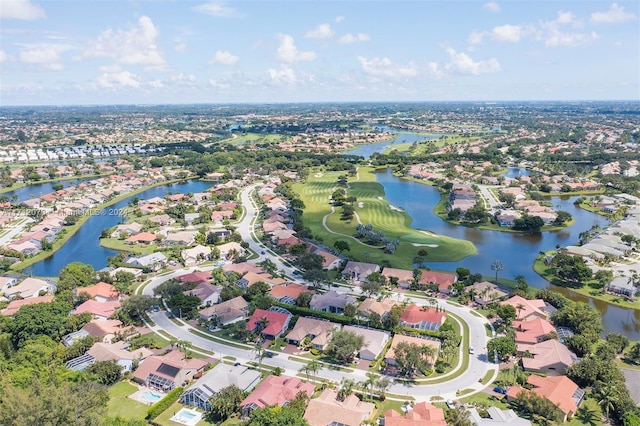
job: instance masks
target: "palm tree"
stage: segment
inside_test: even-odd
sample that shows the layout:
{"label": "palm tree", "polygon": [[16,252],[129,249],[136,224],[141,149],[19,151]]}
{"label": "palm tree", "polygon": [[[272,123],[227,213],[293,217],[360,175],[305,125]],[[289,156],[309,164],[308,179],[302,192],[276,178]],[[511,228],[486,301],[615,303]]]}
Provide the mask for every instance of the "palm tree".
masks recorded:
{"label": "palm tree", "polygon": [[496,279],[495,277],[496,285],[498,282],[498,272],[504,270],[504,266],[503,263],[499,260],[494,260],[491,264],[491,270],[492,270],[496,272]]}
{"label": "palm tree", "polygon": [[258,359],[258,365],[259,371],[261,368],[262,361],[266,356],[266,351],[264,347],[263,347],[259,344],[255,344],[254,348],[253,348],[252,352],[255,352],[256,356],[254,357]]}
{"label": "palm tree", "polygon": [[353,392],[353,388],[355,385],[355,381],[352,379],[346,378],[342,378],[341,382],[340,383],[340,389],[338,393],[338,399],[343,402],[346,398],[348,396]]}
{"label": "palm tree", "polygon": [[526,307],[523,304],[519,303],[516,305],[517,315],[518,315],[517,319],[520,320],[521,320],[520,315],[521,311]]}
{"label": "palm tree", "polygon": [[193,345],[190,341],[186,340],[177,340],[175,344],[178,350],[182,352],[185,356],[185,358],[189,358],[189,350]]}
{"label": "palm tree", "polygon": [[375,373],[371,372],[367,372],[366,375],[367,379],[359,384],[364,388],[365,392],[369,389],[369,395],[371,402],[373,399],[373,388],[375,384],[377,379],[377,375]]}
{"label": "palm tree", "polygon": [[312,360],[305,366],[309,371],[313,372],[314,379],[314,383],[316,380],[316,374],[322,367],[322,365],[316,360]]}
{"label": "palm tree", "polygon": [[602,408],[606,416],[608,422],[610,418],[609,414],[611,410],[615,408],[615,403],[617,400],[617,396],[614,389],[610,386],[606,386],[598,391],[598,405]]}

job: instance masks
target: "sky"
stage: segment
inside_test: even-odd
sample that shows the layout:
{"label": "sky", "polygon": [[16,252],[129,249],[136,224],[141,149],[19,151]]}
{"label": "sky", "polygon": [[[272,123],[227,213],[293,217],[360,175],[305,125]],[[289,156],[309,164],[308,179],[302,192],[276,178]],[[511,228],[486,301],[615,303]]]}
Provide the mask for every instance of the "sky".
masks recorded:
{"label": "sky", "polygon": [[65,105],[331,102],[481,101],[556,100],[640,100],[640,1],[562,0],[465,0],[340,0],[236,1],[146,0],[0,0],[0,105]]}

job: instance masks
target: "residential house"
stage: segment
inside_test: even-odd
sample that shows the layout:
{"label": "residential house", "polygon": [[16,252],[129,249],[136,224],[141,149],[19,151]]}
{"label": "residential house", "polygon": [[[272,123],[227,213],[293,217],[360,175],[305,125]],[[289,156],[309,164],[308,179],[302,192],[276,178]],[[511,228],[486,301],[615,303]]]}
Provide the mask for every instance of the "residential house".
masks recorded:
{"label": "residential house", "polygon": [[444,410],[427,402],[415,403],[413,406],[406,406],[406,411],[402,414],[393,409],[389,410],[384,413],[384,426],[446,426],[447,424],[444,417]]}
{"label": "residential house", "polygon": [[231,324],[242,320],[248,315],[248,304],[242,296],[238,296],[238,297],[228,300],[201,310],[199,314],[201,319],[208,321],[216,321],[221,325]]}
{"label": "residential house", "polygon": [[215,247],[219,250],[221,260],[222,259],[226,259],[229,260],[234,258],[237,256],[241,256],[246,253],[245,249],[237,242],[229,242]]}
{"label": "residential house", "polygon": [[407,327],[423,330],[428,330],[437,331],[444,323],[447,316],[446,312],[442,312],[438,311],[434,308],[428,308],[424,306],[410,305],[402,313],[400,317],[400,325]]}
{"label": "residential house", "polygon": [[54,293],[56,289],[56,286],[54,282],[47,281],[30,277],[29,277],[17,284],[4,290],[4,295],[7,299],[12,300],[18,298],[25,299],[41,295]]}
{"label": "residential house", "polygon": [[80,314],[85,312],[89,312],[94,319],[102,320],[106,320],[112,317],[115,312],[121,305],[119,301],[115,301],[99,302],[93,299],[89,299],[74,309],[73,314]]}
{"label": "residential house", "polygon": [[207,411],[212,411],[211,399],[223,389],[229,386],[234,385],[244,392],[249,392],[260,382],[261,376],[260,371],[240,365],[231,365],[223,363],[219,363],[190,386],[186,390],[181,397],[181,402],[186,405],[192,406]]}
{"label": "residential house", "polygon": [[129,236],[137,234],[141,232],[144,226],[141,224],[134,221],[134,222],[126,224],[121,224],[116,226],[114,230],[111,234],[111,238],[119,238],[123,236]]}
{"label": "residential house", "polygon": [[0,276],[0,293],[4,293],[6,289],[10,288],[9,287],[13,286],[18,282],[18,278],[17,277],[5,276]]}
{"label": "residential house", "polygon": [[128,351],[129,344],[124,341],[119,341],[115,343],[108,343],[98,342],[93,345],[85,354],[71,360],[66,363],[67,368],[77,371],[83,370],[96,362],[105,361],[109,361],[114,362],[118,365],[125,371],[132,371],[135,360],[139,362],[144,360],[151,356],[152,352],[148,349],[143,347],[132,351]]}
{"label": "residential house", "polygon": [[270,290],[269,294],[273,299],[281,303],[295,305],[297,298],[303,293],[315,294],[315,291],[307,289],[307,286],[295,283],[286,283],[282,284],[276,285]]}
{"label": "residential house", "polygon": [[149,356],[138,368],[133,374],[133,380],[145,386],[165,392],[168,392],[177,387],[183,386],[192,380],[201,377],[204,371],[205,367],[209,364],[209,360],[205,360],[194,358],[186,359],[183,353],[177,350],[174,350],[165,355],[159,356]]}
{"label": "residential house", "polygon": [[368,276],[375,272],[380,272],[380,266],[375,264],[361,262],[349,261],[341,273],[345,278],[353,282],[366,282]]}
{"label": "residential house", "polygon": [[175,277],[175,281],[176,280],[181,283],[208,283],[212,277],[212,273],[209,271],[195,271],[190,273],[185,274]]}
{"label": "residential house", "polygon": [[[118,320],[97,320],[93,319],[79,330],[63,336],[62,343],[66,346],[70,346],[80,339],[81,339],[87,336],[101,337],[103,343],[109,343],[117,335],[126,333],[127,329],[122,328],[122,322]],[[135,328],[132,329],[135,333]]]}
{"label": "residential house", "polygon": [[185,213],[184,215],[184,219],[188,227],[193,225],[195,221],[199,219],[200,215],[199,213]]}
{"label": "residential house", "polygon": [[225,273],[236,273],[242,275],[248,272],[253,272],[258,274],[265,273],[264,269],[260,266],[253,262],[240,262],[242,263],[225,264],[222,268]]}
{"label": "residential house", "polygon": [[319,249],[312,252],[323,257],[323,269],[330,270],[338,269],[342,263],[342,259],[339,257],[325,250]]}
{"label": "residential house", "polygon": [[188,246],[194,242],[195,236],[199,231],[180,231],[173,233],[168,233],[166,237],[163,241],[163,244],[169,246]]}
{"label": "residential house", "polygon": [[278,376],[270,375],[255,388],[240,404],[240,409],[242,417],[246,417],[255,409],[273,406],[283,406],[294,399],[301,392],[306,393],[309,397],[314,393],[315,387],[313,384],[302,381],[296,377]]}
{"label": "residential house", "polygon": [[486,409],[488,417],[482,417],[475,407],[469,408],[468,411],[469,412],[471,421],[478,426],[499,426],[503,425],[516,426],[531,426],[531,422],[529,420],[519,417],[512,409],[502,410],[496,407],[491,406]]}
{"label": "residential house", "polygon": [[146,244],[150,244],[156,241],[157,237],[155,234],[148,232],[140,232],[140,233],[132,235],[125,239],[125,244],[139,244],[137,243]]}
{"label": "residential house", "polygon": [[275,278],[270,275],[266,273],[261,273],[259,274],[249,271],[236,281],[235,285],[241,288],[246,289],[258,282],[263,282],[267,284],[272,288],[277,285],[283,284],[287,281],[281,278]]}
{"label": "residential house", "polygon": [[360,327],[348,325],[345,325],[342,330],[352,332],[364,338],[364,342],[363,346],[359,351],[359,357],[364,360],[372,361],[380,354],[385,347],[391,336],[389,332],[370,328]]}
{"label": "residential house", "polygon": [[517,295],[515,295],[504,301],[500,302],[500,305],[509,305],[514,307],[516,311],[516,320],[523,321],[529,321],[538,318],[548,320],[551,313],[556,309],[549,305],[543,299],[533,299],[529,300]]}
{"label": "residential house", "polygon": [[132,257],[127,259],[126,263],[134,266],[151,269],[152,271],[156,271],[162,268],[168,261],[167,257],[163,253],[159,252],[155,252],[149,254]]}
{"label": "residential house", "polygon": [[394,306],[398,304],[390,299],[385,299],[379,300],[371,298],[367,298],[358,306],[357,311],[364,316],[368,316],[372,314],[376,314],[383,318],[388,314]]}
{"label": "residential house", "polygon": [[565,421],[577,412],[578,408],[583,401],[585,392],[575,383],[566,376],[553,376],[543,377],[536,375],[530,375],[526,383],[534,387],[530,391],[518,386],[513,386],[508,389],[507,396],[508,401],[515,400],[520,392],[532,392],[541,397],[547,399],[557,406],[563,412]]}
{"label": "residential house", "polygon": [[615,277],[605,288],[606,292],[613,294],[620,295],[629,298],[633,298],[638,291],[631,280],[625,277],[619,276],[621,277]]}
{"label": "residential house", "polygon": [[311,309],[334,313],[342,314],[347,303],[356,306],[356,300],[354,297],[344,294],[337,293],[334,289],[322,294],[313,294],[310,304]]}
{"label": "residential house", "polygon": [[412,270],[408,270],[400,269],[386,267],[382,270],[381,274],[386,277],[387,281],[392,282],[392,279],[397,279],[397,284],[400,288],[407,289],[409,288],[414,279],[413,272]]}
{"label": "residential house", "polygon": [[183,292],[185,295],[198,297],[200,301],[201,306],[209,306],[214,305],[218,302],[221,291],[221,289],[216,286],[212,285],[208,283],[200,282],[197,286],[192,289],[184,291]]}
{"label": "residential house", "polygon": [[13,300],[3,309],[0,312],[1,315],[9,317],[15,315],[23,306],[44,303],[52,303],[54,299],[54,295],[47,295],[41,296],[32,297],[28,299],[17,299]]}
{"label": "residential house", "polygon": [[522,366],[525,371],[545,374],[549,376],[555,376],[564,374],[567,368],[577,361],[577,358],[565,345],[554,339],[550,339],[526,347],[526,352],[533,357],[522,356]]}
{"label": "residential house", "polygon": [[355,394],[351,394],[342,401],[338,399],[338,393],[335,389],[326,388],[318,398],[311,399],[308,404],[303,417],[310,426],[322,426],[333,425],[358,426],[369,420],[376,408],[374,403],[361,401]]}
{"label": "residential house", "polygon": [[296,345],[300,345],[305,339],[309,338],[312,347],[319,350],[325,350],[330,340],[332,331],[340,328],[340,325],[329,321],[307,317],[299,317],[294,327],[286,336],[286,340],[290,343]]}
{"label": "residential house", "polygon": [[76,293],[79,297],[79,295],[84,294],[90,298],[98,302],[105,302],[116,301],[120,299],[120,294],[118,290],[113,285],[103,282],[98,282],[92,286],[86,287],[80,287],[76,289]]}
{"label": "residential house", "polygon": [[290,313],[285,310],[280,308],[275,308],[278,310],[270,310],[256,309],[250,318],[247,322],[247,330],[250,332],[255,332],[259,333],[266,338],[275,339],[281,336],[287,328],[292,317]]}
{"label": "residential house", "polygon": [[483,306],[489,303],[497,301],[509,295],[496,284],[486,281],[481,282],[477,282],[468,288],[473,290],[475,294],[474,299],[476,304]]}
{"label": "residential house", "polygon": [[181,256],[187,266],[192,266],[200,263],[209,259],[212,251],[209,246],[204,246],[199,244],[194,247],[187,249],[182,250]]}
{"label": "residential house", "polygon": [[441,344],[440,340],[403,335],[399,334],[395,334],[390,347],[385,356],[385,362],[389,365],[396,366],[395,354],[395,350],[400,343],[413,344],[420,346],[428,346],[434,349],[436,353],[428,358],[428,362],[432,365],[434,365],[439,353]]}
{"label": "residential house", "polygon": [[423,270],[420,277],[418,283],[420,286],[424,286],[437,285],[440,293],[446,294],[450,294],[452,286],[457,280],[457,274],[453,273],[430,271],[432,270]]}
{"label": "residential house", "polygon": [[522,350],[519,349],[519,352],[526,352],[529,346],[540,342],[547,339],[551,333],[557,333],[556,328],[547,320],[541,318],[537,318],[529,321],[513,321],[512,327],[515,331],[515,341],[519,348],[522,346]]}

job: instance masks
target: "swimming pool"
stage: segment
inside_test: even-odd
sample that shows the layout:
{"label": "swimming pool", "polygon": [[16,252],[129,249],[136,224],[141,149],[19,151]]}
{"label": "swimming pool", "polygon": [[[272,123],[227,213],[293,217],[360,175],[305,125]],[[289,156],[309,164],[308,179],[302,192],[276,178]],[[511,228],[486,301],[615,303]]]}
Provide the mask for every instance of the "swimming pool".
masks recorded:
{"label": "swimming pool", "polygon": [[197,424],[200,420],[204,414],[197,411],[185,408],[181,408],[179,411],[170,418],[171,421],[182,424],[188,426],[193,426]]}
{"label": "swimming pool", "polygon": [[150,403],[155,403],[162,399],[162,395],[149,391],[144,391],[140,396],[142,399]]}

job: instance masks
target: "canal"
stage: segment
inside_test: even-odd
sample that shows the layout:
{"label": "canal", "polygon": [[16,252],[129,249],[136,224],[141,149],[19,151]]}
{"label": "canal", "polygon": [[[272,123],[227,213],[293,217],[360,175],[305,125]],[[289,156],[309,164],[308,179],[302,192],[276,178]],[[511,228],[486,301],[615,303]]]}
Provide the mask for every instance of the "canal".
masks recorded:
{"label": "canal", "polygon": [[60,270],[70,263],[79,262],[90,264],[97,270],[107,267],[107,258],[116,254],[117,251],[102,247],[99,243],[99,238],[103,229],[113,227],[125,219],[116,213],[127,206],[132,198],[146,199],[156,197],[162,197],[171,193],[191,193],[202,192],[214,185],[210,182],[196,181],[189,181],[180,183],[169,184],[155,187],[125,199],[95,214],[85,222],[81,228],[57,251],[51,256],[27,268],[25,272],[44,277],[57,277]]}

